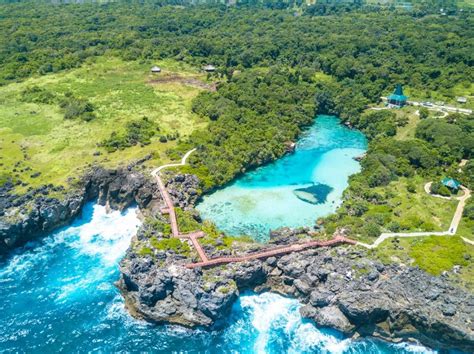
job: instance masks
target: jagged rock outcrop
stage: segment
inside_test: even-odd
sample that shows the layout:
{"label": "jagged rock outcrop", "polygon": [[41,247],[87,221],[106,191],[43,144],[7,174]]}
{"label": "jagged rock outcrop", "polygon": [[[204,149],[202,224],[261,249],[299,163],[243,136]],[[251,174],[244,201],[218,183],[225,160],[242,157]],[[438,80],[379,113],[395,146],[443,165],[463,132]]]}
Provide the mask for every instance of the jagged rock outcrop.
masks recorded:
{"label": "jagged rock outcrop", "polygon": [[167,175],[165,171],[167,181],[166,183],[166,187],[169,193],[172,198],[175,205],[181,208],[186,209],[190,207],[194,206],[201,192],[199,184],[199,179],[195,175],[189,174],[178,174],[168,173]]}
{"label": "jagged rock outcrop", "polygon": [[[131,167],[122,169],[110,170],[99,167],[95,167],[88,172],[72,190],[66,193],[63,188],[50,185],[40,187],[21,196],[17,196],[12,193],[12,188],[7,185],[3,190],[0,206],[0,254],[12,249],[49,232],[56,228],[67,224],[80,214],[83,206],[87,201],[98,199],[98,203],[116,210],[122,210],[134,203],[144,210],[145,208],[152,209],[153,205],[152,201],[159,196],[156,184],[144,177],[142,173],[134,171]],[[64,192],[63,198],[49,197],[50,192]]]}
{"label": "jagged rock outcrop", "polygon": [[[174,323],[190,326],[216,326],[231,312],[231,305],[242,291],[250,289],[257,291],[272,291],[299,299],[303,305],[301,311],[303,316],[312,319],[318,326],[335,328],[350,336],[374,336],[393,341],[414,339],[434,348],[458,349],[469,352],[474,351],[474,295],[450,285],[446,279],[432,276],[416,268],[395,265],[385,266],[378,262],[367,259],[364,253],[358,249],[350,247],[310,250],[262,260],[229,264],[225,266],[207,269],[188,269],[183,266],[193,260],[170,252],[162,251],[161,256],[139,256],[131,247],[121,265],[121,278],[118,285],[132,314],[150,321],[160,323]],[[289,231],[283,229],[284,238],[291,238]],[[273,243],[279,243],[274,233]],[[235,245],[234,250],[238,250],[239,246]]]}

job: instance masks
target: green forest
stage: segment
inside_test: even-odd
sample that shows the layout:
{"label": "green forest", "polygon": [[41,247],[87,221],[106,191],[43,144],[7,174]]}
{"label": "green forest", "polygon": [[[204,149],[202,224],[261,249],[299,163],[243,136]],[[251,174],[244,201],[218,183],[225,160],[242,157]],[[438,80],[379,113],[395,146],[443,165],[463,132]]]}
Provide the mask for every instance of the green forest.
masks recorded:
{"label": "green forest", "polygon": [[[454,11],[446,16],[432,11],[402,11],[388,8],[303,6],[297,11],[258,4],[233,7],[214,5],[186,7],[160,3],[121,3],[56,5],[21,2],[0,6],[0,85],[6,87],[33,78],[48,77],[82,67],[101,58],[115,58],[140,65],[163,61],[199,68],[206,64],[214,64],[218,70],[207,75],[207,82],[216,84],[217,90],[202,90],[192,98],[192,114],[207,121],[207,129],[194,129],[187,137],[162,132],[160,123],[139,115],[124,123],[120,132],[109,132],[97,142],[97,148],[111,154],[139,146],[149,145],[155,136],[160,136],[160,142],[177,141],[167,152],[172,159],[195,145],[198,149],[185,169],[199,176],[204,192],[223,185],[246,171],[279,158],[285,153],[285,143],[296,140],[301,131],[319,114],[339,115],[343,123],[361,130],[370,141],[367,156],[362,162],[362,172],[352,177],[342,206],[337,213],[324,221],[329,231],[344,225],[363,238],[375,237],[385,230],[401,230],[422,227],[414,222],[405,224],[386,216],[393,212],[386,204],[388,190],[397,180],[408,191],[417,192],[416,181],[448,175],[458,178],[465,186],[474,187],[474,117],[453,113],[442,120],[422,111],[420,121],[413,124],[404,112],[368,110],[369,106],[381,103],[379,98],[392,92],[395,84],[401,83],[410,96],[427,99],[440,99],[452,105],[460,95],[470,97],[471,108],[474,89],[474,19],[470,11]],[[99,124],[100,109],[88,100],[87,94],[80,97],[68,92],[60,95],[32,86],[22,91],[20,101],[32,103],[58,104],[65,119],[85,127]],[[472,197],[465,216],[474,221]],[[470,160],[460,173],[457,167],[462,159]]]}

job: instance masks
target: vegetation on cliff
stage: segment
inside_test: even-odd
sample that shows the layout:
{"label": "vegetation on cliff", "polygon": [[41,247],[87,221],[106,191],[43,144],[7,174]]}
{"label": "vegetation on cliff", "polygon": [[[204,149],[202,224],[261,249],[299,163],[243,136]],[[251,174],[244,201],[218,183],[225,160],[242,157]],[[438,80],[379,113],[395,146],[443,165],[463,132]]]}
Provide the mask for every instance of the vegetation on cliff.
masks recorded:
{"label": "vegetation on cliff", "polygon": [[[474,81],[472,40],[474,28],[472,15],[466,12],[451,16],[425,16],[421,12],[357,11],[347,13],[313,7],[295,17],[294,11],[278,11],[258,7],[228,8],[219,6],[187,8],[146,4],[69,4],[65,6],[22,3],[0,6],[0,67],[1,139],[0,183],[13,182],[19,193],[46,183],[65,184],[68,178],[81,175],[91,164],[114,166],[151,153],[150,165],[177,157],[191,146],[198,146],[198,153],[190,158],[191,166],[186,168],[200,177],[205,188],[220,187],[242,172],[280,157],[285,151],[285,143],[296,138],[303,127],[311,123],[315,113],[337,114],[348,124],[362,130],[371,139],[367,156],[362,162],[363,171],[352,178],[343,205],[336,215],[326,219],[324,227],[329,232],[340,226],[349,227],[353,236],[369,240],[385,230],[427,230],[445,227],[454,205],[431,199],[423,193],[423,182],[448,175],[473,188],[474,165],[471,161],[458,172],[460,159],[473,158],[473,118],[454,114],[442,119],[427,116],[424,110],[420,111],[421,122],[408,107],[397,112],[367,111],[367,107],[392,90],[395,83],[402,83],[410,96],[454,102],[457,95],[471,95]],[[190,77],[200,82],[219,81],[216,92],[204,92],[203,88],[171,80],[158,81],[149,72],[151,65],[159,65],[175,76]],[[458,232],[472,236],[473,227],[468,212]],[[207,77],[196,69],[209,62],[217,66],[217,72]]]}

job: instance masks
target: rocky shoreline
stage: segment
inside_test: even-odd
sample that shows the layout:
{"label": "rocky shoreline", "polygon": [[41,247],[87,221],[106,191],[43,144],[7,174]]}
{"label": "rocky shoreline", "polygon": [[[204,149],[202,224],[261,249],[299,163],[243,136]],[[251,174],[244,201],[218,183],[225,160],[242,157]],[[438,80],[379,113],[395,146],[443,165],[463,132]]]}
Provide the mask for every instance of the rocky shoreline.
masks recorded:
{"label": "rocky shoreline", "polygon": [[[346,246],[330,249],[316,249],[260,260],[238,263],[207,269],[188,269],[183,266],[198,259],[195,252],[169,249],[152,249],[151,253],[143,254],[136,245],[170,239],[155,227],[144,221],[120,265],[121,276],[117,284],[125,299],[127,307],[133,316],[155,323],[171,323],[191,327],[215,328],[224,325],[234,303],[241,293],[248,290],[257,292],[270,291],[296,298],[303,304],[301,311],[302,316],[311,319],[319,326],[337,329],[349,337],[372,336],[391,341],[417,341],[434,348],[457,349],[468,352],[474,351],[474,295],[451,285],[446,276],[434,277],[416,268],[397,265],[386,266],[367,257],[364,250]],[[132,168],[109,170],[97,167],[85,175],[76,191],[67,195],[63,200],[48,197],[44,188],[20,199],[7,193],[0,206],[0,253],[4,253],[57,227],[68,223],[81,212],[83,204],[96,198],[99,204],[122,210],[134,203],[155,220],[168,221],[158,213],[163,204],[155,183]],[[205,252],[211,257],[249,253],[278,245],[289,244],[311,237],[308,230],[283,229],[272,233],[271,241],[267,244],[250,243],[234,241],[229,248],[223,235],[214,235],[211,242],[204,243]],[[192,175],[167,175],[167,187],[176,205],[191,212],[199,194],[199,181]],[[198,214],[190,213],[199,222]]]}
{"label": "rocky shoreline", "polygon": [[[0,191],[0,255],[4,254],[13,249],[38,238],[61,226],[67,225],[80,214],[85,203],[96,200],[98,204],[103,205],[115,210],[123,210],[135,203],[143,210],[154,211],[159,193],[157,186],[152,181],[144,177],[143,174],[134,170],[135,165],[131,165],[126,168],[110,170],[99,167],[95,167],[83,176],[77,186],[66,193],[63,188],[58,188],[51,185],[47,185],[31,190],[22,196],[18,196],[12,193],[13,188],[11,184],[4,185]],[[49,197],[52,192],[62,192],[62,197]]]}
{"label": "rocky shoreline", "polygon": [[[366,250],[347,246],[330,249],[317,249],[260,260],[238,263],[206,269],[186,269],[185,264],[200,260],[195,252],[185,253],[174,250],[153,249],[152,253],[143,255],[135,245],[147,243],[152,237],[158,242],[168,237],[144,223],[120,265],[121,277],[117,284],[125,299],[127,307],[134,316],[154,323],[165,324],[171,323],[191,327],[217,328],[225,323],[233,304],[241,293],[249,290],[257,292],[270,291],[296,298],[303,304],[301,311],[302,316],[312,320],[319,326],[337,329],[349,337],[371,336],[394,342],[403,341],[414,341],[438,349],[456,349],[468,352],[474,351],[474,295],[450,284],[447,273],[444,277],[434,277],[417,268],[398,265],[386,266],[367,257]],[[203,245],[207,255],[212,258],[231,255],[243,255],[279,245],[287,245],[311,238],[309,229],[292,230],[286,228],[272,232],[270,243],[262,244],[233,241],[232,246],[223,247],[225,236],[219,235]],[[191,210],[196,199],[194,191],[197,182],[192,175],[177,175],[169,180],[167,187],[176,205]],[[199,216],[194,214],[196,221],[200,221]]]}
{"label": "rocky shoreline", "polygon": [[[231,310],[232,304],[242,292],[249,290],[257,292],[270,291],[296,298],[304,305],[301,309],[302,316],[311,319],[319,326],[337,329],[349,337],[372,336],[391,341],[417,341],[434,348],[459,350],[470,352],[474,349],[474,295],[449,285],[446,279],[431,276],[417,268],[394,265],[386,266],[365,257],[365,253],[356,248],[340,247],[339,248],[310,250],[274,258],[238,263],[207,269],[188,269],[183,266],[189,259],[168,251],[159,252],[152,256],[141,257],[130,248],[120,267],[122,276],[118,283],[129,310],[134,316],[156,323],[172,323],[190,327],[203,327],[214,328],[224,323]],[[284,244],[297,235],[288,236],[288,230],[284,230],[283,234],[272,240],[272,244]],[[207,251],[212,251],[208,245]]]}

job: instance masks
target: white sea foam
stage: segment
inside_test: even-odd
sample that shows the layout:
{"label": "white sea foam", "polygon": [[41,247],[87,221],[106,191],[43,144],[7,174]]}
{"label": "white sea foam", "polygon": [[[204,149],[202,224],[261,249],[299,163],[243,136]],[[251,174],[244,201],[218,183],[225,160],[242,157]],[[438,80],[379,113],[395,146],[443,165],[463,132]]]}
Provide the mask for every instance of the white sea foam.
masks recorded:
{"label": "white sea foam", "polygon": [[88,222],[79,223],[62,232],[68,235],[69,246],[77,251],[76,257],[80,257],[86,255],[92,257],[100,263],[86,268],[79,278],[73,280],[67,279],[59,279],[59,281],[64,283],[56,300],[65,300],[74,293],[88,288],[93,284],[96,291],[105,291],[109,288],[108,283],[104,283],[104,279],[107,279],[107,275],[114,271],[117,263],[122,258],[130,244],[130,240],[136,232],[140,222],[136,214],[137,208],[129,208],[126,212],[122,213],[117,211],[107,212],[105,207],[98,205],[94,205],[91,210],[85,211],[92,214],[90,220],[85,220]]}
{"label": "white sea foam", "polygon": [[[138,208],[129,208],[123,214],[115,210],[107,214],[105,206],[87,204],[84,209],[84,218],[77,218],[72,225],[62,229],[39,241],[31,242],[10,258],[7,265],[0,272],[0,277],[8,277],[13,272],[17,275],[27,276],[29,271],[42,264],[46,264],[48,259],[54,256],[54,250],[63,243],[67,243],[69,247],[75,247],[79,252],[99,257],[106,266],[114,265],[124,254],[130,243],[131,237],[135,234],[140,222],[136,214]],[[89,221],[90,213],[92,215]]]}
{"label": "white sea foam", "polygon": [[299,353],[324,348],[322,352],[335,353],[342,353],[350,341],[338,338],[332,335],[324,333],[312,324],[303,322],[299,310],[300,305],[297,300],[286,298],[276,294],[270,293],[266,293],[258,295],[243,296],[240,300],[242,307],[250,309],[252,325],[258,332],[254,347],[255,353],[266,353],[273,350],[267,348],[274,334],[281,330],[287,338],[291,340],[291,346],[288,350],[288,353]]}
{"label": "white sea foam", "polygon": [[407,352],[411,354],[435,354],[440,352],[429,348],[423,346],[419,344],[414,344],[408,343],[402,342],[404,343],[393,344],[393,347]]}
{"label": "white sea foam", "polygon": [[[320,329],[313,324],[303,320],[299,312],[300,304],[296,299],[289,299],[273,293],[264,293],[257,295],[248,295],[240,297],[240,303],[243,310],[249,311],[252,325],[257,332],[256,338],[254,343],[253,352],[258,353],[272,353],[282,350],[273,348],[272,341],[278,340],[278,336],[286,337],[284,341],[290,344],[284,351],[290,354],[309,353],[313,352],[333,354],[344,353],[380,353],[378,345],[371,340],[355,341],[345,338],[335,331]],[[437,352],[420,345],[405,343],[398,344],[385,344],[397,353],[432,354]],[[239,327],[245,329],[244,323]],[[236,329],[235,325],[232,330]]]}
{"label": "white sea foam", "polygon": [[71,246],[77,248],[80,252],[100,257],[106,265],[113,265],[123,256],[130,243],[131,237],[135,234],[140,222],[136,214],[138,208],[130,208],[123,213],[117,211],[107,212],[105,207],[98,205],[94,205],[92,217],[91,221],[67,231],[77,234],[78,238]]}

